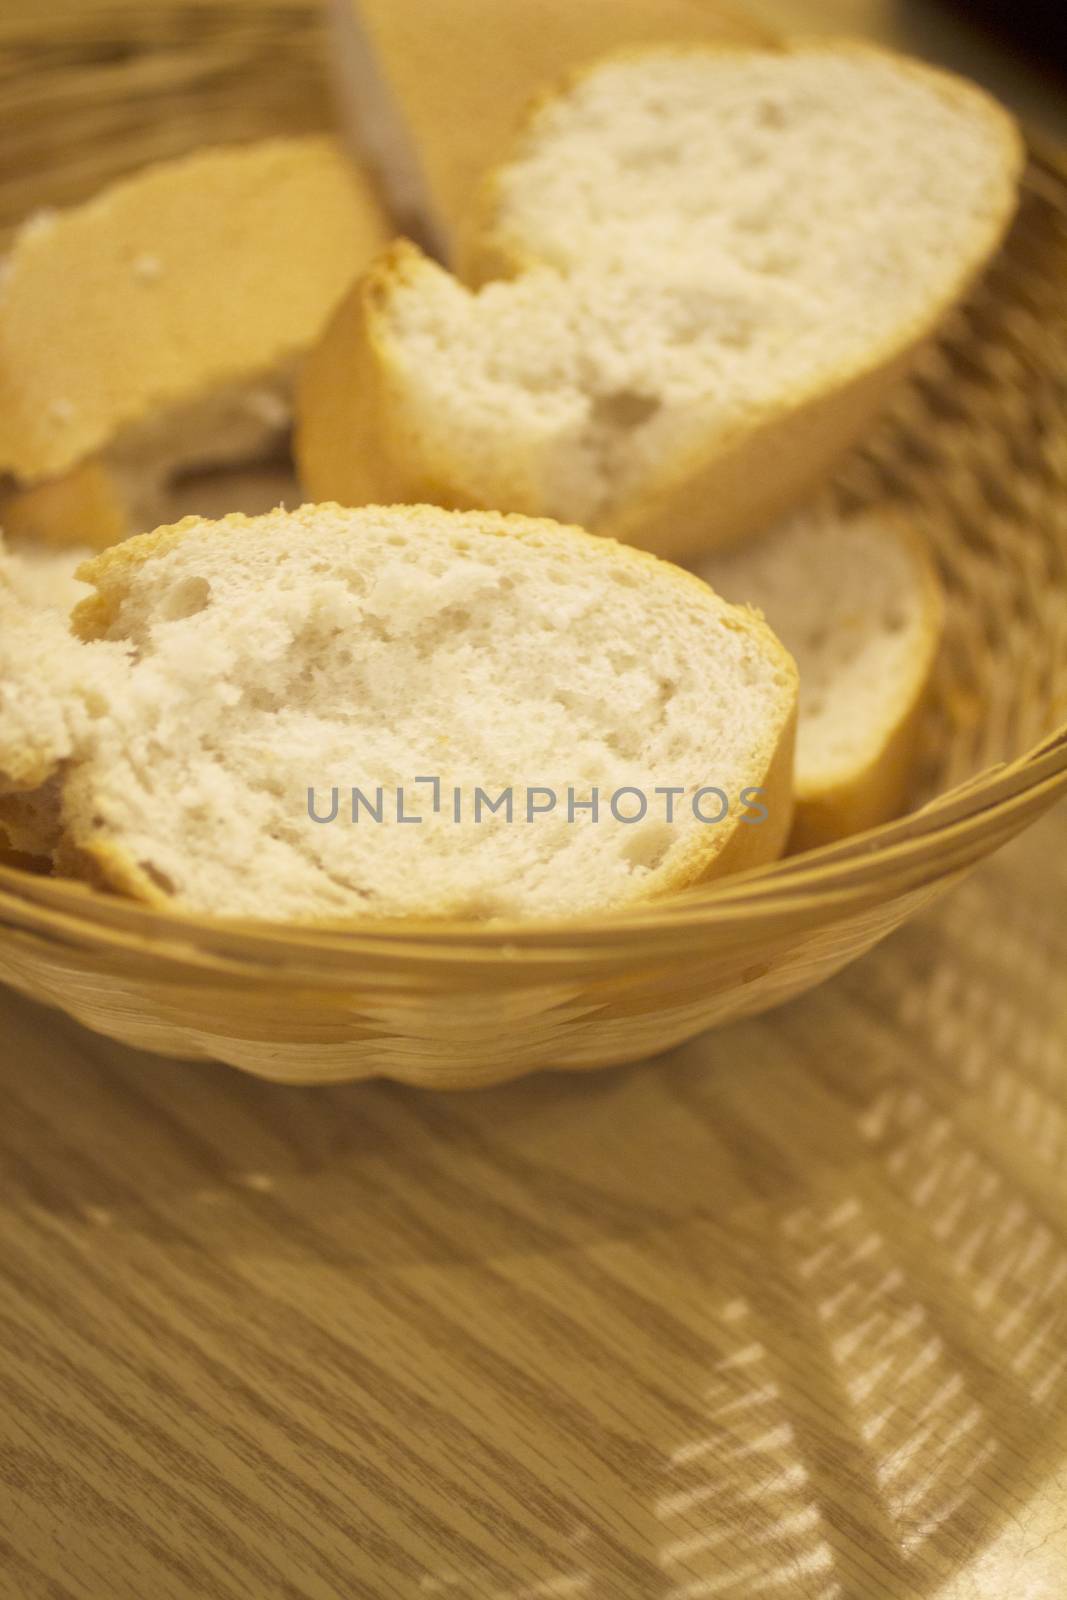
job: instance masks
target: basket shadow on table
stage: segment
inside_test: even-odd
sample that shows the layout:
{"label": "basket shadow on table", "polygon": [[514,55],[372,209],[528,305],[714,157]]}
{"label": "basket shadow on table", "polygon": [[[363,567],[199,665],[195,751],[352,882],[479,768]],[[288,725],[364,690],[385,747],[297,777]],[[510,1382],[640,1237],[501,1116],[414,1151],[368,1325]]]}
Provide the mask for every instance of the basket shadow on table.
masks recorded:
{"label": "basket shadow on table", "polygon": [[[584,1526],[580,1560],[543,1576],[582,1587],[612,1561],[609,1507],[622,1504],[648,1544],[647,1570],[632,1592],[739,1600],[773,1573],[803,1600],[932,1593],[959,1557],[994,1537],[1006,1502],[1024,1504],[1067,1455],[1067,1242],[1061,1173],[1067,1146],[1064,974],[1055,965],[1057,907],[1038,898],[1042,851],[1022,841],[939,908],[821,991],[767,1018],[708,1036],[651,1065],[574,1078],[541,1077],[470,1095],[434,1096],[379,1083],[302,1090],[273,1086],[215,1066],[165,1061],[106,1043],[3,995],[5,1213],[42,1218],[45,1236],[101,1272],[209,1275],[285,1343],[330,1336],[341,1372],[360,1329],[344,1325],[347,1301],[398,1302],[429,1339],[449,1341],[486,1393],[503,1381],[479,1352],[519,1353],[521,1329],[545,1355],[553,1391],[593,1429],[609,1407],[628,1444],[606,1455],[586,1493],[605,1506],[605,1528]],[[521,1396],[513,1401],[560,1470],[562,1503],[569,1504],[559,1417]],[[474,1424],[466,1442],[474,1458],[494,1444]]]}

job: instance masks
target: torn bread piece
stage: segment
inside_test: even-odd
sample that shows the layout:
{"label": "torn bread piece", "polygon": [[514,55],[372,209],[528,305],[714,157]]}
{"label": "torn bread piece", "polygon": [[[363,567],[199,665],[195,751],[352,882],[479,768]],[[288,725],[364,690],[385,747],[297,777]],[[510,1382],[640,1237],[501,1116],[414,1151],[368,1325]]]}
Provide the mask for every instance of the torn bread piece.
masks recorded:
{"label": "torn bread piece", "polygon": [[158,523],[169,483],[187,473],[264,459],[282,448],[288,434],[294,371],[352,280],[391,234],[369,180],[328,140],[317,136],[206,150],[147,169],[72,210],[32,218],[17,235],[0,283],[0,472],[8,475],[0,500],[0,525],[12,536],[101,547]]}
{"label": "torn bread piece", "polygon": [[345,300],[305,367],[298,398],[297,458],[308,494],[345,501],[429,497],[449,506],[496,507],[576,522],[668,556],[689,556],[759,530],[809,497],[871,420],[920,347],[994,251],[1013,213],[1023,148],[1010,117],[982,92],[950,76],[861,45],[822,43],[779,49],[651,50],[591,67],[535,112],[511,161],[497,172],[472,252],[488,281],[472,292],[405,243],[388,250]]}
{"label": "torn bread piece", "polygon": [[828,504],[807,511],[734,551],[722,552],[696,569],[724,599],[757,607],[796,659],[800,675],[800,700],[796,755],[796,811],[790,848],[809,849],[889,821],[905,809],[912,789],[919,750],[919,728],[943,629],[944,603],[940,580],[923,540],[902,509],[876,507],[844,516]]}
{"label": "torn bread piece", "polygon": [[[81,639],[47,653],[59,664],[24,689],[15,669],[0,701],[0,772],[16,790],[58,782],[62,839],[53,848],[59,866],[155,904],[199,913],[316,922],[376,917],[559,918],[628,905],[777,857],[789,832],[797,681],[793,661],[755,613],[723,603],[701,580],[646,555],[548,522],[423,507],[351,510],[322,505],[258,518],[196,519],[119,545],[82,569],[97,591],[73,615]],[[74,694],[67,662],[81,649],[113,677],[101,699],[86,682]],[[54,688],[59,704],[38,719],[32,702]],[[27,720],[40,729],[29,761]]]}

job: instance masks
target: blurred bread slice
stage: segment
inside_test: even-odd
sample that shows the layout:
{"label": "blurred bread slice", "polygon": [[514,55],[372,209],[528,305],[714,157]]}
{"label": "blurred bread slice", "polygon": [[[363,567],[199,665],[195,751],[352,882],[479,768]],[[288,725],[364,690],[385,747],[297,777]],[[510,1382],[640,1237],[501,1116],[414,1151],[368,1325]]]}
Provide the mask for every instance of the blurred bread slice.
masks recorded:
{"label": "blurred bread slice", "polygon": [[769,36],[757,23],[718,0],[329,0],[336,48],[331,55],[344,116],[360,155],[378,172],[404,230],[447,259],[483,175],[516,135],[526,104],[543,88],[610,49],[666,42],[761,42]]}
{"label": "blurred bread slice", "polygon": [[7,492],[0,500],[0,524],[14,534],[56,543],[104,545],[156,523],[168,482],[185,472],[262,458],[283,444],[291,417],[291,385],[297,364],[324,325],[351,280],[389,237],[390,229],[368,179],[326,138],[295,138],[208,150],[147,169],[72,210],[32,218],[16,236],[0,285],[0,472],[8,475]]}
{"label": "blurred bread slice", "polygon": [[299,398],[298,456],[307,491],[317,500],[433,499],[450,506],[495,507],[572,521],[668,556],[687,556],[757,531],[811,496],[838,458],[868,427],[888,391],[994,251],[1013,213],[1023,149],[1011,118],[982,92],[950,76],[865,46],[821,42],[782,49],[659,49],[607,60],[583,72],[535,112],[510,161],[495,175],[476,253],[508,276],[471,292],[405,243],[391,249],[352,291],[309,360]]}
{"label": "blurred bread slice", "polygon": [[756,606],[796,659],[800,675],[800,704],[796,756],[796,810],[791,848],[810,848],[888,822],[906,808],[915,776],[920,721],[942,633],[944,607],[940,583],[924,542],[901,510],[876,508],[844,517],[827,505],[804,513],[738,549],[720,554],[699,566],[699,572],[726,600]]}
{"label": "blurred bread slice", "polygon": [[[61,866],[153,903],[211,914],[316,921],[375,916],[558,917],[630,904],[776,857],[789,834],[797,683],[794,663],[758,615],[726,604],[698,579],[645,555],[552,523],[423,507],[351,510],[325,506],[209,524],[196,519],[118,545],[81,569],[97,592],[74,611],[75,639],[54,614],[12,616],[13,658],[0,683],[0,785],[21,804],[24,848],[27,810],[46,796],[59,825],[50,845]],[[510,789],[515,813],[472,814],[478,787],[496,803]],[[357,785],[382,814],[353,822],[349,794]],[[327,817],[333,788],[340,808],[332,823],[309,816],[309,788]],[[418,825],[403,826],[393,804],[399,786]],[[568,814],[570,788],[583,808]],[[599,790],[599,816],[585,808]],[[673,803],[653,790],[672,785]],[[456,821],[454,788],[465,796]],[[437,805],[427,779],[440,781]]]}

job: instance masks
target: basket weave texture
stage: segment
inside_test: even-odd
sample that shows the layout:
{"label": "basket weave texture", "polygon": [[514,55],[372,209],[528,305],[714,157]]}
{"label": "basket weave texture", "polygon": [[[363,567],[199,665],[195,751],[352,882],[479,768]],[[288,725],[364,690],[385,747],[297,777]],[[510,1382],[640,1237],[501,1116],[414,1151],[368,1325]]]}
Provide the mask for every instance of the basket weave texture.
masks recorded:
{"label": "basket weave texture", "polygon": [[[209,922],[150,910],[73,884],[0,866],[0,979],[118,1040],[171,1055],[217,1058],[267,1077],[307,1083],[382,1074],[438,1088],[493,1083],[538,1066],[593,1067],[645,1057],[725,1020],[753,1014],[803,991],[865,951],[1037,817],[1067,788],[1067,164],[1054,154],[1033,152],[1018,221],[1003,253],[966,307],[956,314],[868,445],[844,466],[837,489],[845,505],[891,496],[909,508],[935,548],[948,596],[948,625],[925,729],[921,807],[902,821],[839,845],[623,915],[555,927],[371,926],[343,934]],[[38,208],[74,203],[122,173],[202,144],[319,128],[330,123],[319,6],[305,0],[209,0],[181,5],[61,2],[40,13],[0,14],[0,234]]]}

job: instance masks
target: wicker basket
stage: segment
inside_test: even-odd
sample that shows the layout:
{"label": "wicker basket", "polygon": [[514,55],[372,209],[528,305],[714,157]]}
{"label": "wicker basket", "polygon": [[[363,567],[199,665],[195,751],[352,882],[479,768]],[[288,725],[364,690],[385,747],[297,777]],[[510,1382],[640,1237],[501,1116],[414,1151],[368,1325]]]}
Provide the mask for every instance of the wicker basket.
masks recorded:
{"label": "wicker basket", "polygon": [[[1017,225],[1007,247],[969,306],[956,316],[868,447],[841,472],[839,492],[850,503],[889,493],[908,505],[934,542],[949,597],[948,628],[927,723],[921,810],[872,834],[637,911],[554,927],[374,926],[344,935],[199,920],[150,910],[71,883],[0,867],[0,978],[112,1037],[168,1055],[218,1058],[269,1078],[311,1082],[381,1074],[436,1087],[493,1083],[538,1066],[589,1068],[646,1057],[720,1022],[761,1011],[807,989],[865,951],[1034,819],[1067,787],[1067,164],[1035,152]],[[47,13],[0,16],[0,229],[37,207],[74,201],[123,171],[203,142],[318,126],[328,117],[317,6],[292,0],[97,5],[67,0]]]}

